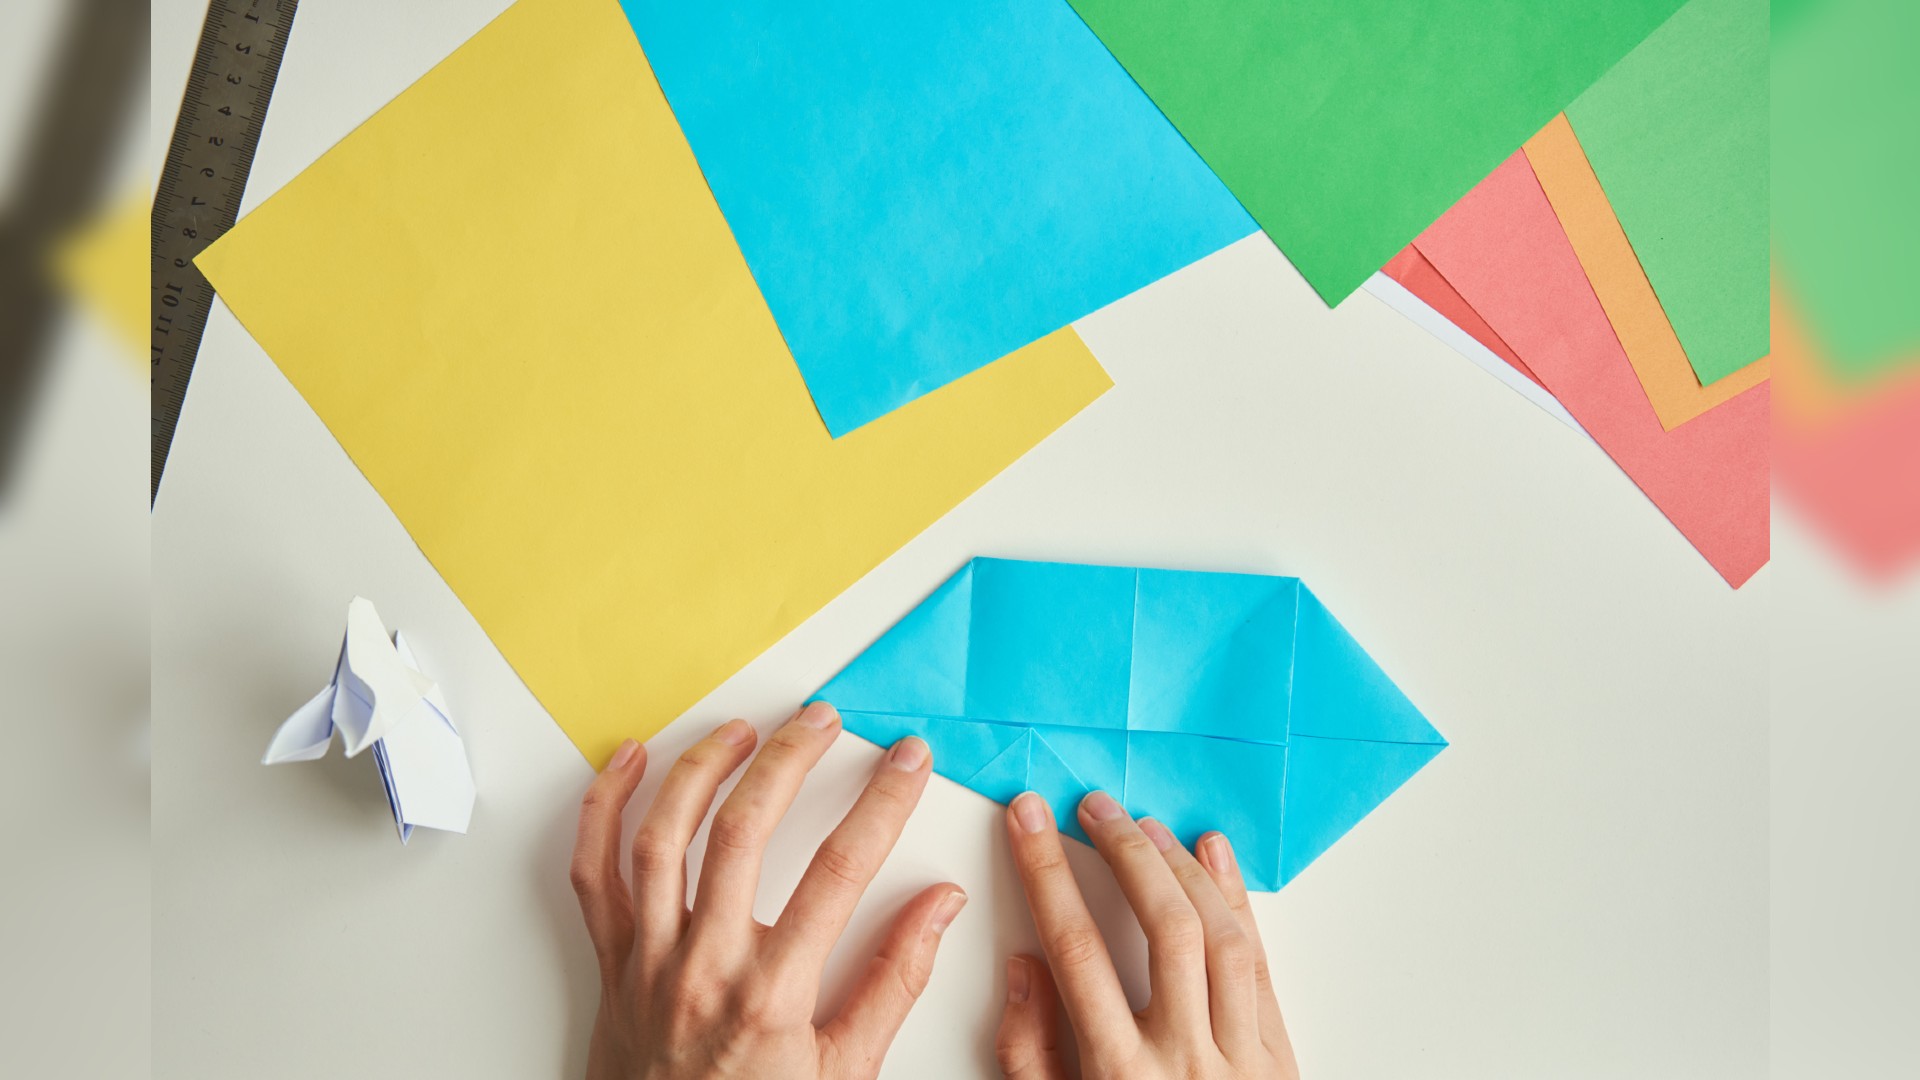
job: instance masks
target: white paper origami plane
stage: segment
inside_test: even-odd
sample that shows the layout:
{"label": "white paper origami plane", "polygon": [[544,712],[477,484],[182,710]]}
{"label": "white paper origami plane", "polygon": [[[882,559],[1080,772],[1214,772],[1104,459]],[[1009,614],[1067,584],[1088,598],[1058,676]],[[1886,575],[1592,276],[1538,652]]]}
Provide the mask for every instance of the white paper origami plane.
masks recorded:
{"label": "white paper origami plane", "polygon": [[402,635],[389,637],[371,601],[356,597],[349,605],[345,638],[330,684],[286,720],[277,731],[263,759],[264,765],[316,760],[326,756],[337,729],[349,758],[371,747],[403,844],[416,826],[466,833],[475,799],[475,787],[462,739],[451,719],[439,687],[421,672]]}

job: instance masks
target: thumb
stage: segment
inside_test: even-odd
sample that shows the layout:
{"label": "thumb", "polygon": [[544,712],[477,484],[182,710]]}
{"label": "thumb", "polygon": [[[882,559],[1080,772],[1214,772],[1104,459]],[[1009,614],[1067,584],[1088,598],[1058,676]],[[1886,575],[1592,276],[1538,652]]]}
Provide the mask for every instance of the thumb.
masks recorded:
{"label": "thumb", "polygon": [[949,883],[928,888],[912,899],[898,916],[864,976],[857,981],[840,1013],[822,1029],[823,1051],[835,1067],[835,1076],[877,1076],[881,1061],[909,1011],[927,984],[941,936],[967,900],[959,886]]}
{"label": "thumb", "polygon": [[1057,996],[1049,970],[1043,962],[1031,956],[1019,955],[1009,958],[1007,968],[1007,999],[996,1042],[996,1055],[1006,1080],[1066,1080],[1067,1074],[1058,1052],[1058,1009]]}

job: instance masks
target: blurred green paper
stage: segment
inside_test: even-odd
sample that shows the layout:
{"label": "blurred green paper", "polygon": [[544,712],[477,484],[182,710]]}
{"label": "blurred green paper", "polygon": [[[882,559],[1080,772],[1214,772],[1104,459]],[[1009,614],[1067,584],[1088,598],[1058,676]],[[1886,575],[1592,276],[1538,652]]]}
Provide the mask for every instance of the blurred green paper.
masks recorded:
{"label": "blurred green paper", "polygon": [[1915,198],[1915,177],[1920,174],[1920,140],[1913,136],[1915,107],[1920,106],[1920,64],[1915,63],[1915,43],[1920,41],[1920,5],[1908,0],[1807,0],[1775,10],[1772,46],[1772,226],[1782,271],[1821,346],[1817,351],[1841,379],[1861,385],[1920,359],[1920,275],[1916,275],[1913,253],[1920,240],[1920,198]]}
{"label": "blurred green paper", "polygon": [[1568,118],[1701,384],[1710,384],[1769,354],[1768,95],[1768,0],[1692,0],[1567,109]]}
{"label": "blurred green paper", "polygon": [[1085,20],[1327,303],[1343,299],[1672,14],[1681,0],[1613,0],[1599,4],[1536,0],[1197,0],[1173,4],[1134,0],[1070,0]]}

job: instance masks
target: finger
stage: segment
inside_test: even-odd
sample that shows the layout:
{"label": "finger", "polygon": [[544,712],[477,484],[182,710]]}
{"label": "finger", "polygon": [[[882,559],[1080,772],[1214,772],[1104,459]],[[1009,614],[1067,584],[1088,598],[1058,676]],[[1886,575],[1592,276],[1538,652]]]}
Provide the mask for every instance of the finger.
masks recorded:
{"label": "finger", "polygon": [[755,730],[742,719],[729,720],[683,753],[669,771],[635,835],[632,847],[633,901],[643,955],[650,958],[670,950],[682,937],[687,916],[686,853],[692,838],[709,811],[719,785],[745,761],[755,741]]}
{"label": "finger", "polygon": [[1078,811],[1079,822],[1114,873],[1147,938],[1150,997],[1147,1014],[1167,1031],[1188,1034],[1207,1031],[1208,1015],[1204,929],[1196,911],[1159,850],[1114,798],[1103,791],[1094,791],[1083,800]]}
{"label": "finger", "polygon": [[570,866],[570,878],[581,906],[583,917],[603,969],[624,960],[633,947],[633,916],[631,903],[620,874],[619,860],[622,814],[644,772],[646,758],[645,747],[630,738],[619,745],[608,764],[593,780],[582,800],[575,846]]}
{"label": "finger", "polygon": [[1271,976],[1270,968],[1236,857],[1227,838],[1222,833],[1212,832],[1202,836],[1197,845],[1200,859],[1238,921],[1252,946],[1254,961],[1253,979],[1262,1042],[1275,1055],[1291,1061],[1292,1053]]}
{"label": "finger", "polygon": [[930,887],[911,899],[890,927],[884,943],[852,990],[841,1011],[821,1030],[822,1075],[877,1076],[881,1062],[910,1009],[927,985],[941,937],[965,904],[968,896],[956,885],[949,883]]}
{"label": "finger", "polygon": [[901,739],[886,753],[861,795],[838,827],[823,842],[775,926],[769,942],[771,964],[810,985],[817,985],[829,953],[837,942],[860,899],[896,843],[925,788],[930,772],[931,753],[926,743],[915,736]]}
{"label": "finger", "polygon": [[1161,854],[1201,919],[1204,934],[1209,1014],[1214,1041],[1231,1062],[1243,1062],[1261,1043],[1253,973],[1255,960],[1254,945],[1207,870],[1160,822],[1143,818],[1139,826]]}
{"label": "finger", "polygon": [[1058,1001],[1051,977],[1044,963],[1030,956],[1009,957],[1006,974],[1007,998],[996,1040],[996,1056],[1003,1074],[1009,1080],[1067,1080],[1067,1074],[1058,1050]]}
{"label": "finger", "polygon": [[1010,803],[1007,824],[1017,867],[1054,980],[1083,1047],[1111,1049],[1117,1057],[1129,1056],[1137,1046],[1140,1030],[1128,1006],[1113,963],[1066,860],[1050,807],[1039,795],[1027,791]]}
{"label": "finger", "polygon": [[806,776],[838,734],[841,724],[836,710],[822,701],[808,705],[769,738],[716,813],[709,829],[706,851],[692,914],[691,935],[745,942],[744,931],[752,925],[752,910],[764,850],[776,826],[788,810]]}

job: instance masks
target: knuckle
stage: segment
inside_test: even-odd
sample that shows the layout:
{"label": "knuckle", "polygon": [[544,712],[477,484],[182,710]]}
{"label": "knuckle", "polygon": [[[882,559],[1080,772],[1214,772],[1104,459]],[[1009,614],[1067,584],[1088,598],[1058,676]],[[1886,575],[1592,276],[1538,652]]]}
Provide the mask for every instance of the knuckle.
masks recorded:
{"label": "knuckle", "polygon": [[774,978],[753,978],[743,984],[738,994],[738,1015],[742,1024],[749,1029],[763,1032],[779,1030],[794,1023],[796,1012],[796,996],[789,987],[790,980]]}
{"label": "knuckle", "polygon": [[1218,936],[1209,949],[1210,962],[1229,980],[1240,982],[1250,981],[1254,974],[1254,956],[1251,944],[1243,933],[1235,930]]}
{"label": "knuckle", "polygon": [[1176,877],[1191,896],[1196,892],[1217,892],[1204,870],[1195,860],[1171,863]]}
{"label": "knuckle", "polygon": [[752,815],[747,811],[724,808],[714,817],[709,834],[709,846],[717,851],[738,854],[750,854],[758,849],[760,842],[760,831]]}
{"label": "knuckle", "polygon": [[665,873],[678,868],[683,855],[659,827],[644,826],[636,834],[632,847],[632,861],[635,874],[641,876]]}
{"label": "knuckle", "polygon": [[1104,942],[1096,928],[1090,924],[1076,921],[1057,929],[1046,937],[1045,951],[1050,962],[1058,969],[1078,969],[1093,963],[1104,953]]}
{"label": "knuckle", "polygon": [[605,789],[601,784],[596,782],[588,787],[581,799],[581,809],[584,816],[597,814],[607,803],[607,794]]}
{"label": "knuckle", "polygon": [[1021,854],[1021,862],[1030,877],[1050,877],[1069,872],[1066,863],[1063,849],[1057,844],[1027,844]]}
{"label": "knuckle", "polygon": [[882,769],[869,782],[867,796],[888,807],[911,806],[918,798],[918,785],[916,781],[916,774],[896,769]]}
{"label": "knuckle", "polygon": [[665,1025],[669,1042],[677,1043],[710,1030],[716,1013],[719,994],[712,989],[691,983],[679,987],[669,995]]}
{"label": "knuckle", "polygon": [[582,897],[590,896],[598,891],[602,881],[602,871],[595,865],[587,860],[576,858],[569,866],[569,879],[576,894]]}
{"label": "knuckle", "polygon": [[857,891],[863,888],[868,879],[866,864],[860,857],[843,846],[828,842],[818,850],[812,864],[825,885],[837,892]]}
{"label": "knuckle", "polygon": [[863,801],[869,804],[873,812],[873,819],[894,822],[904,822],[911,814],[918,800],[918,794],[911,786],[912,778],[908,775],[889,769],[890,774],[875,779],[863,796]]}
{"label": "knuckle", "polygon": [[1187,912],[1169,912],[1161,918],[1150,936],[1150,944],[1170,955],[1197,955],[1204,947],[1205,937],[1204,928],[1197,916]]}
{"label": "knuckle", "polygon": [[788,728],[783,728],[770,739],[760,751],[756,763],[767,768],[783,769],[792,765],[801,753],[800,737],[796,735]]}
{"label": "knuckle", "polygon": [[1037,1051],[1036,1043],[1026,1029],[1009,1021],[1002,1024],[995,1041],[995,1056],[1002,1073],[1006,1075],[1016,1074],[1033,1065]]}
{"label": "knuckle", "polygon": [[1254,982],[1257,989],[1265,993],[1272,994],[1274,989],[1272,984],[1270,967],[1265,957],[1259,950],[1250,948]]}
{"label": "knuckle", "polygon": [[891,976],[905,1001],[914,1001],[923,993],[930,980],[930,966],[926,958],[917,952],[906,954],[890,966]]}
{"label": "knuckle", "polygon": [[678,761],[680,765],[695,771],[706,771],[707,767],[715,764],[723,758],[723,747],[710,738],[697,742],[682,753]]}
{"label": "knuckle", "polygon": [[1113,841],[1115,858],[1130,860],[1144,859],[1150,856],[1156,859],[1160,858],[1158,850],[1141,832],[1135,830],[1117,835]]}

